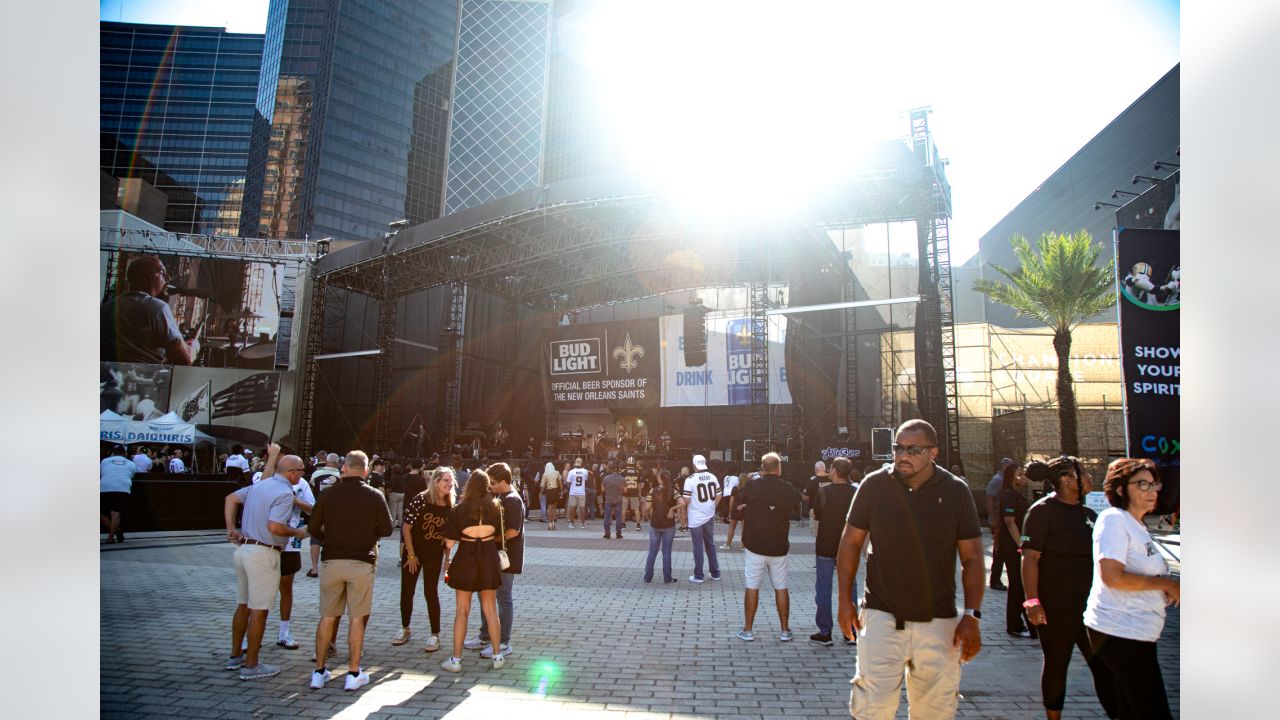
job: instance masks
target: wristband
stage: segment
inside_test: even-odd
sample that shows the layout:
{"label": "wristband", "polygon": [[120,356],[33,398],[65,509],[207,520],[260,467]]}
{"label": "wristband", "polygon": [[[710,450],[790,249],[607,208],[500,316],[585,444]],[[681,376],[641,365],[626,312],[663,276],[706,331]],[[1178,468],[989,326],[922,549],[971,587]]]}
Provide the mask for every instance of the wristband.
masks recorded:
{"label": "wristband", "polygon": [[1023,608],[1028,610],[1032,608],[1041,606],[1040,600],[1037,598],[1030,598],[1023,602]]}

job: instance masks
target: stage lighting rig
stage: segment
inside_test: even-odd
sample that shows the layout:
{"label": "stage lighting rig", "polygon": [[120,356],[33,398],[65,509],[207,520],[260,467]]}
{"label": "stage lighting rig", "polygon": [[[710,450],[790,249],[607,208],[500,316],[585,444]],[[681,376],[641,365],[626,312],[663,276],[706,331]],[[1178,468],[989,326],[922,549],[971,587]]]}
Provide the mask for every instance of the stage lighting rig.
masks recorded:
{"label": "stage lighting rig", "polygon": [[1161,183],[1164,179],[1149,176],[1139,175],[1134,175],[1130,184],[1138,185],[1140,181],[1150,182],[1153,186]]}
{"label": "stage lighting rig", "polygon": [[1100,210],[1103,206],[1115,208],[1119,209],[1122,206],[1114,204],[1100,201],[1095,201],[1094,208],[1095,211]]}
{"label": "stage lighting rig", "polygon": [[1111,199],[1120,199],[1119,195],[1125,195],[1135,197],[1141,195],[1138,193],[1116,189],[1115,189],[1111,195]]}
{"label": "stage lighting rig", "polygon": [[1157,161],[1153,163],[1153,169],[1156,171],[1160,171],[1164,169],[1180,169],[1180,164],[1164,161]]}

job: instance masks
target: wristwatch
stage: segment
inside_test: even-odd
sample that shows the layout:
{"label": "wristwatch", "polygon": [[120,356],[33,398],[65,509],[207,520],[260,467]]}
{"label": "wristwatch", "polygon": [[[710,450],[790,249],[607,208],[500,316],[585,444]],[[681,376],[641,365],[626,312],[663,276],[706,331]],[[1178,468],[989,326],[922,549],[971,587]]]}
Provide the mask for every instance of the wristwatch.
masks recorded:
{"label": "wristwatch", "polygon": [[976,619],[980,620],[982,615],[980,609],[966,608],[965,607],[964,614],[972,617]]}

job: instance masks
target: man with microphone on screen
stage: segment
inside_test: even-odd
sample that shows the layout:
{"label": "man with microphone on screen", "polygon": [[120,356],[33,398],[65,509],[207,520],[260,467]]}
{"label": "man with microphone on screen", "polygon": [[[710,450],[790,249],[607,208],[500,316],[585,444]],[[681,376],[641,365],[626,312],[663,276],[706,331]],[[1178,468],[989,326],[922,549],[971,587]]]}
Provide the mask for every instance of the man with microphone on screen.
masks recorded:
{"label": "man with microphone on screen", "polygon": [[191,365],[198,350],[194,340],[189,343],[184,340],[171,309],[166,301],[167,275],[165,268],[158,256],[144,255],[131,260],[126,270],[127,291],[101,305],[100,330],[101,359],[105,361]]}

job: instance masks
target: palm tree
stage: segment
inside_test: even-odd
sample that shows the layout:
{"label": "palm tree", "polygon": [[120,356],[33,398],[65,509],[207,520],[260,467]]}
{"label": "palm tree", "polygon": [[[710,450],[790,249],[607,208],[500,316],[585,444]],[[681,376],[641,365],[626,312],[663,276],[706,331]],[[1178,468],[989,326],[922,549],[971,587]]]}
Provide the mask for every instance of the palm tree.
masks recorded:
{"label": "palm tree", "polygon": [[1078,454],[1077,408],[1069,365],[1073,329],[1086,319],[1111,307],[1115,301],[1114,259],[1102,266],[1096,265],[1104,245],[1094,243],[1090,233],[1082,229],[1074,234],[1044,233],[1034,250],[1024,236],[1013,236],[1011,243],[1021,267],[1015,271],[992,264],[993,268],[1008,280],[1009,284],[982,279],[974,282],[974,290],[997,302],[1014,309],[1019,315],[1032,317],[1053,329],[1053,344],[1058,360],[1056,389],[1058,397],[1062,453],[1073,455]]}

